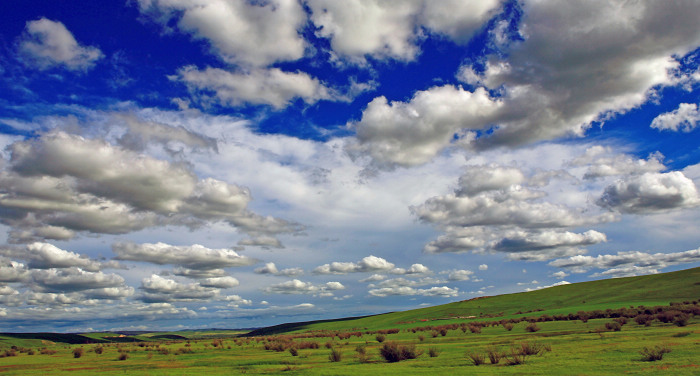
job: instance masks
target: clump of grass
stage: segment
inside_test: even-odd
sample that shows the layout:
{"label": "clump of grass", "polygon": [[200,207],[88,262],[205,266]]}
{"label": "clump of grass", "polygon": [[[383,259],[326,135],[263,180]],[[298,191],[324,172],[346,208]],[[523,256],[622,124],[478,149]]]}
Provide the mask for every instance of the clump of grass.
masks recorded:
{"label": "clump of grass", "polygon": [[506,357],[506,365],[510,366],[524,364],[525,362],[525,356],[519,353],[513,349],[513,350],[510,355]]}
{"label": "clump of grass", "polygon": [[380,355],[388,362],[396,362],[410,359],[414,359],[421,355],[421,351],[417,350],[414,344],[404,345],[399,345],[394,342],[387,342],[380,350]]}
{"label": "clump of grass", "polygon": [[423,342],[425,340],[425,336],[423,335],[421,335],[418,337],[419,341]]}
{"label": "clump of grass", "polygon": [[358,354],[365,355],[366,353],[366,345],[362,344],[358,344],[355,348],[355,350]]}
{"label": "clump of grass", "polygon": [[477,334],[481,333],[481,326],[472,324],[470,324],[469,327],[469,329],[473,334]]}
{"label": "clump of grass", "polygon": [[614,321],[605,324],[605,328],[610,331],[621,331],[621,327],[622,327],[619,322]]}
{"label": "clump of grass", "polygon": [[690,315],[684,314],[679,314],[673,318],[673,324],[679,327],[684,327],[688,324],[689,316]]}
{"label": "clump of grass", "polygon": [[382,334],[378,334],[375,338],[377,341],[377,342],[381,343],[385,341],[386,337],[386,336]]}
{"label": "clump of grass", "polygon": [[512,323],[504,323],[503,326],[506,331],[512,331],[512,330],[514,326]]}
{"label": "clump of grass", "polygon": [[120,352],[118,357],[117,360],[122,361],[127,360],[129,356],[128,353],[124,352]]}
{"label": "clump of grass", "polygon": [[644,347],[640,352],[642,356],[642,360],[647,361],[655,361],[662,360],[664,354],[672,352],[666,345],[658,345],[652,348],[648,347]]}
{"label": "clump of grass", "polygon": [[498,364],[503,356],[503,353],[492,347],[487,349],[487,354],[489,358],[491,364]]}
{"label": "clump of grass", "polygon": [[533,322],[534,323],[529,323],[525,328],[526,332],[536,332],[540,330],[540,329],[537,325],[537,324]]}
{"label": "clump of grass", "polygon": [[340,362],[342,359],[342,353],[340,350],[336,349],[331,349],[331,353],[329,355],[329,360],[332,362]]}
{"label": "clump of grass", "polygon": [[290,347],[289,350],[288,350],[291,355],[296,357],[297,355],[298,357],[298,351],[296,347]]}
{"label": "clump of grass", "polygon": [[520,344],[520,349],[518,350],[519,354],[526,356],[542,354],[547,351],[551,351],[551,347],[547,345],[542,344],[533,342],[524,342]]}
{"label": "clump of grass", "polygon": [[74,348],[72,352],[74,358],[79,358],[83,355],[84,351],[84,349],[80,347],[76,348]]}
{"label": "clump of grass", "polygon": [[483,354],[474,352],[466,355],[471,359],[471,360],[474,365],[477,366],[485,363],[485,358]]}
{"label": "clump of grass", "polygon": [[431,347],[428,349],[428,353],[430,357],[437,357],[440,355],[441,351],[441,350],[436,347]]}
{"label": "clump of grass", "polygon": [[95,346],[94,352],[99,355],[100,353],[101,355],[104,351],[104,348],[101,346],[97,346],[96,348]]}
{"label": "clump of grass", "polygon": [[56,353],[58,351],[46,348],[43,348],[40,350],[40,354],[47,355],[52,355]]}

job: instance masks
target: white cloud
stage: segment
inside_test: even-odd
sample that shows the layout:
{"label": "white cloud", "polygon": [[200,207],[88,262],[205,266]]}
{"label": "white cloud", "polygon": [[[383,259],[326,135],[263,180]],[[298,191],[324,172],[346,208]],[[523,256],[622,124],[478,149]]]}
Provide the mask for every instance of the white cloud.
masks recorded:
{"label": "white cloud", "polygon": [[44,243],[37,242],[29,244],[22,248],[18,248],[0,249],[0,254],[16,259],[20,259],[28,261],[28,267],[32,269],[39,269],[62,268],[78,267],[87,271],[95,272],[101,270],[101,263],[74,252],[63,250],[49,243]]}
{"label": "white cloud", "polygon": [[332,291],[345,289],[345,286],[338,282],[330,282],[320,285],[315,285],[309,282],[303,282],[297,279],[294,279],[289,281],[272,285],[263,289],[263,292],[270,294],[270,293],[281,294],[309,294],[318,295],[322,297],[333,296]]}
{"label": "white cloud", "polygon": [[71,268],[35,270],[31,270],[32,282],[37,291],[44,292],[72,292],[104,288],[122,287],[124,283],[124,278],[116,274],[107,274],[100,272],[89,272],[76,267],[69,267]]}
{"label": "white cloud", "polygon": [[235,278],[230,276],[225,276],[223,277],[216,277],[203,279],[199,281],[199,284],[204,287],[209,287],[223,289],[235,287],[239,285],[239,281]]}
{"label": "white cloud", "polygon": [[617,176],[638,175],[649,172],[660,172],[666,168],[662,162],[663,156],[658,153],[652,154],[646,160],[642,159],[638,159],[628,155],[615,152],[612,148],[598,145],[587,148],[584,154],[574,159],[570,164],[573,166],[589,166],[583,177],[585,179],[595,179],[610,176]]}
{"label": "white cloud", "polygon": [[150,14],[155,13],[156,20],[167,26],[169,19],[176,19],[178,28],[182,31],[192,34],[194,38],[208,41],[220,58],[227,62],[251,66],[267,66],[276,62],[301,59],[304,55],[306,43],[300,33],[306,19],[305,13],[300,3],[295,0],[275,0],[254,3],[244,0],[217,0],[213,1],[187,0],[174,1],[166,0],[139,0],[140,8],[143,13]]}
{"label": "white cloud", "polygon": [[12,261],[3,261],[0,265],[0,282],[4,283],[19,282],[25,281],[30,276],[29,271],[24,264]]}
{"label": "white cloud", "polygon": [[[0,197],[0,205],[10,211],[3,221],[19,231],[35,228],[102,233],[124,233],[160,225],[175,224],[197,227],[208,221],[224,221],[252,236],[270,236],[285,232],[298,232],[302,226],[276,218],[261,216],[246,210],[251,199],[249,190],[212,178],[198,179],[186,164],[160,160],[98,140],[92,140],[62,132],[53,132],[31,140],[17,142],[11,145],[12,158],[10,168],[0,172],[0,186],[11,188]],[[34,230],[33,236],[39,235],[40,231]]]}
{"label": "white cloud", "polygon": [[413,60],[419,52],[418,44],[421,26],[435,33],[444,35],[460,43],[467,42],[472,36],[493,14],[500,2],[495,0],[475,2],[464,2],[456,0],[433,2],[435,1],[349,1],[309,0],[307,3],[312,10],[311,20],[319,29],[315,32],[318,36],[329,39],[333,52],[353,62],[364,62],[365,55],[378,59],[388,58],[408,61]]}
{"label": "white cloud", "polygon": [[186,284],[180,283],[174,280],[166,278],[154,274],[149,277],[143,279],[140,289],[144,290],[144,294],[138,297],[142,301],[150,303],[163,303],[179,301],[193,301],[210,300],[218,295],[218,289],[210,287],[204,287],[198,283]]}
{"label": "white cloud", "polygon": [[650,127],[660,130],[664,130],[689,132],[695,129],[700,119],[700,112],[697,105],[693,103],[681,103],[678,108],[670,112],[661,114],[654,118]]}
{"label": "white cloud", "polygon": [[176,246],[158,242],[160,243],[146,243],[142,244],[126,243],[116,243],[112,245],[113,252],[117,255],[116,260],[122,260],[148,262],[161,265],[168,264],[178,265],[186,268],[198,270],[207,270],[256,264],[256,260],[246,256],[242,256],[230,249],[211,249],[197,244],[189,246]]}
{"label": "white cloud", "polygon": [[313,274],[342,274],[362,272],[388,271],[393,269],[395,265],[380,257],[372,255],[365,257],[357,263],[349,262],[333,262],[329,264],[324,264],[313,269]]}
{"label": "white cloud", "polygon": [[265,264],[265,266],[255,269],[254,272],[258,274],[267,274],[271,275],[293,277],[303,275],[304,273],[303,269],[298,267],[292,268],[286,268],[281,270],[281,271],[277,269],[276,265],[271,262]]}
{"label": "white cloud", "polygon": [[578,255],[563,259],[554,260],[548,264],[551,266],[568,269],[574,272],[581,273],[593,268],[598,269],[608,269],[607,271],[597,274],[608,276],[612,275],[617,276],[637,274],[644,274],[644,272],[656,272],[656,270],[669,266],[696,262],[700,261],[700,249],[696,249],[682,252],[668,253],[619,252],[615,255],[610,254],[606,254],[595,256],[588,256]]}
{"label": "white cloud", "polygon": [[509,232],[500,240],[494,244],[491,248],[496,251],[505,252],[519,252],[538,251],[562,247],[576,247],[592,245],[607,241],[606,235],[594,230],[590,230],[581,234],[569,232],[551,231],[534,232],[517,231]]}
{"label": "white cloud", "polygon": [[697,206],[700,202],[697,189],[693,181],[689,179],[679,170],[666,173],[646,173],[640,176],[635,176],[620,180],[607,187],[596,203],[601,206],[624,213],[643,214],[649,214]]}
{"label": "white cloud", "polygon": [[482,264],[478,266],[479,270],[483,271],[488,270],[488,265],[486,264]]}
{"label": "white cloud", "polygon": [[[469,270],[455,270],[449,272],[448,279],[451,281],[465,281],[470,279],[470,277],[475,273]],[[482,270],[481,267],[480,270]]]}
{"label": "white cloud", "polygon": [[385,97],[377,97],[368,104],[359,122],[348,124],[357,131],[357,143],[349,146],[349,151],[369,154],[378,166],[412,166],[427,163],[446,147],[452,144],[465,146],[474,138],[473,131],[485,128],[492,120],[494,115],[500,106],[500,102],[491,98],[486,90],[480,88],[472,92],[449,85],[417,92],[409,102],[388,102]]}
{"label": "white cloud", "polygon": [[300,99],[309,104],[313,104],[321,100],[339,100],[338,95],[323,85],[318,79],[314,78],[303,72],[284,72],[278,68],[262,69],[256,69],[251,71],[234,73],[216,68],[207,68],[201,71],[192,65],[179,69],[178,76],[172,78],[186,84],[190,90],[201,92],[195,96],[203,101],[210,100],[210,93],[221,104],[235,107],[247,104],[262,105],[268,105],[277,110],[285,109],[294,99]]}
{"label": "white cloud", "polygon": [[43,70],[56,66],[63,66],[69,70],[80,71],[86,71],[94,66],[95,62],[103,57],[102,51],[95,47],[79,45],[71,32],[60,22],[50,20],[42,18],[37,20],[27,22],[25,32],[20,39],[19,44],[20,53],[27,59],[29,63]]}
{"label": "white cloud", "polygon": [[364,283],[369,282],[375,282],[384,280],[388,277],[387,276],[378,274],[374,274],[366,278],[360,280],[358,281]]}
{"label": "white cloud", "polygon": [[370,295],[378,297],[385,297],[394,295],[405,296],[426,296],[449,297],[455,297],[459,295],[459,292],[457,288],[451,288],[446,286],[434,287],[427,289],[416,289],[412,287],[403,286],[405,287],[391,287],[375,289],[372,289],[368,291]]}

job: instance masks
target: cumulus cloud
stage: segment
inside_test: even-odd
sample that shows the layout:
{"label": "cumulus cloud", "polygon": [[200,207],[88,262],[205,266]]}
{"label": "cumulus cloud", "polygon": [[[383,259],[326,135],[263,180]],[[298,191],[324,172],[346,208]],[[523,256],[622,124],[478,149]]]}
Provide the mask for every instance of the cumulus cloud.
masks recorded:
{"label": "cumulus cloud", "polygon": [[451,281],[464,281],[469,280],[474,273],[473,271],[467,270],[461,269],[463,270],[455,270],[444,273],[448,273],[448,279]]}
{"label": "cumulus cloud", "polygon": [[200,70],[193,66],[188,66],[180,69],[177,76],[172,78],[186,84],[191,91],[195,90],[203,93],[197,97],[211,98],[211,94],[221,104],[231,106],[240,106],[245,104],[262,105],[268,105],[279,111],[296,99],[300,99],[309,104],[313,104],[321,100],[333,100],[339,98],[318,80],[303,72],[284,72],[278,68],[264,69],[257,69],[243,73],[234,73],[216,68],[208,68],[204,70]]}
{"label": "cumulus cloud", "polygon": [[405,296],[420,296],[443,297],[455,297],[459,295],[459,290],[456,288],[452,288],[445,286],[437,287],[433,287],[426,289],[417,289],[412,287],[404,286],[402,287],[392,287],[373,289],[369,290],[368,293],[373,296],[380,297],[385,297],[394,295]]}
{"label": "cumulus cloud", "polygon": [[42,234],[64,237],[71,235],[73,231],[118,234],[166,224],[185,225],[196,228],[208,221],[223,221],[252,236],[272,236],[280,233],[301,231],[302,226],[276,218],[261,216],[246,209],[251,197],[247,189],[212,178],[199,180],[186,164],[156,159],[100,140],[92,140],[58,131],[31,140],[16,142],[10,146],[12,156],[8,168],[0,172],[0,186],[4,191],[0,198],[0,207],[4,208],[1,219],[17,231],[31,231],[31,236],[19,236],[28,241]]}
{"label": "cumulus cloud", "polygon": [[364,258],[360,261],[356,263],[352,262],[333,262],[329,264],[325,264],[314,268],[312,272],[315,274],[342,274],[362,272],[388,271],[393,269],[395,265],[380,257],[371,255]]}
{"label": "cumulus cloud", "polygon": [[369,154],[378,166],[413,166],[426,163],[431,160],[449,144],[464,145],[474,138],[473,131],[483,129],[491,122],[495,113],[501,105],[499,101],[491,98],[486,90],[480,88],[472,92],[449,85],[417,92],[409,102],[390,102],[384,97],[378,97],[371,101],[363,112],[361,120],[350,125],[357,132],[357,143],[349,145],[349,151]]}
{"label": "cumulus cloud", "polygon": [[664,173],[646,173],[640,176],[634,176],[619,180],[606,188],[601,196],[597,201],[598,205],[624,213],[641,214],[647,214],[663,212],[697,206],[700,201],[695,183],[679,171]]}
{"label": "cumulus cloud", "polygon": [[678,108],[672,111],[658,115],[651,123],[651,127],[660,130],[664,130],[689,132],[695,129],[700,121],[700,113],[697,104],[691,103],[681,103]]}
{"label": "cumulus cloud", "polygon": [[298,267],[292,268],[286,268],[282,270],[278,270],[274,263],[270,262],[265,264],[265,266],[255,269],[254,272],[258,274],[266,274],[271,275],[293,277],[303,275],[304,273],[303,269]]}
{"label": "cumulus cloud", "polygon": [[185,268],[197,270],[208,270],[229,267],[244,266],[251,265],[257,262],[256,260],[246,256],[242,256],[230,249],[211,249],[197,244],[189,246],[175,246],[158,242],[160,243],[146,243],[142,244],[128,243],[116,243],[112,245],[113,252],[118,256],[114,259],[121,260],[148,262],[161,265],[170,264],[181,266]]}
{"label": "cumulus cloud", "polygon": [[124,283],[124,279],[120,276],[116,274],[107,274],[100,272],[89,272],[77,267],[71,267],[69,268],[56,269],[34,270],[31,271],[32,283],[38,292],[72,292],[95,289],[122,287]]}
{"label": "cumulus cloud", "polygon": [[494,250],[504,252],[519,252],[538,251],[548,249],[563,247],[578,247],[596,244],[607,241],[606,235],[597,231],[591,230],[581,234],[569,232],[545,231],[537,233],[533,233],[521,231],[516,231],[508,233],[491,248]]}
{"label": "cumulus cloud", "polygon": [[475,3],[467,3],[455,0],[435,2],[431,1],[405,1],[399,2],[365,1],[361,2],[355,1],[340,2],[325,0],[311,0],[307,2],[312,12],[311,20],[318,28],[316,32],[317,36],[329,39],[333,52],[344,58],[354,62],[363,62],[366,55],[378,59],[388,58],[408,61],[414,59],[419,52],[418,44],[420,37],[419,33],[422,27],[434,33],[440,34],[461,43],[468,41],[476,31],[492,16],[495,9],[500,5],[500,1],[494,0]]}
{"label": "cumulus cloud", "polygon": [[660,172],[666,168],[662,162],[663,156],[657,153],[650,155],[646,160],[615,152],[612,148],[598,145],[586,149],[585,153],[571,161],[570,166],[589,166],[583,177],[585,179],[595,179],[610,176],[619,176],[638,175],[650,172]]}
{"label": "cumulus cloud", "polygon": [[[495,38],[509,38],[509,42],[494,42],[501,50],[488,57],[483,68],[465,64],[458,76],[478,87],[472,92],[448,85],[417,92],[408,102],[389,102],[383,97],[376,97],[365,109],[361,120],[350,124],[357,132],[357,149],[371,156],[378,166],[412,166],[426,163],[446,149],[455,145],[482,150],[506,146],[511,147],[569,136],[582,137],[595,121],[601,122],[645,103],[655,88],[676,83],[671,71],[679,65],[677,58],[694,50],[700,43],[700,33],[694,28],[700,5],[668,7],[657,3],[640,5],[621,2],[590,2],[557,6],[548,1],[522,2],[523,14],[517,35],[500,32],[490,33]],[[663,26],[670,19],[676,20],[678,27],[670,28]],[[495,23],[494,28],[502,28],[503,23]],[[495,93],[493,98],[485,88]]]}
{"label": "cumulus cloud", "polygon": [[262,291],[269,294],[310,294],[324,297],[327,296],[333,296],[332,291],[345,289],[345,286],[338,282],[329,282],[319,285],[315,285],[310,282],[303,282],[297,279],[294,279],[289,281],[269,286],[263,289]]}
{"label": "cumulus cloud", "polygon": [[173,1],[163,0],[139,0],[141,12],[146,14],[153,15],[155,20],[167,26],[172,19],[176,20],[178,29],[191,35],[196,39],[204,39],[211,45],[214,52],[226,62],[251,66],[265,66],[281,61],[297,60],[304,56],[306,44],[300,32],[306,20],[306,15],[300,3],[295,0],[276,0],[254,3],[244,0],[220,0],[203,2],[198,0]]}
{"label": "cumulus cloud", "polygon": [[21,282],[25,281],[30,276],[29,271],[24,264],[12,261],[2,261],[2,264],[0,264],[0,283],[4,283]]}
{"label": "cumulus cloud", "polygon": [[42,18],[37,20],[27,22],[24,34],[20,37],[19,46],[19,51],[29,64],[33,65],[42,70],[57,66],[61,66],[74,71],[86,71],[94,66],[95,62],[103,57],[102,53],[97,47],[79,45],[71,32],[65,27],[63,23]]}
{"label": "cumulus cloud", "polygon": [[214,288],[225,289],[235,287],[239,285],[239,281],[235,278],[230,276],[226,276],[222,277],[218,277],[206,278],[199,281],[199,284],[204,287],[210,287]]}
{"label": "cumulus cloud", "polygon": [[478,266],[479,270],[483,271],[488,270],[488,265],[486,264],[482,264]]}
{"label": "cumulus cloud", "polygon": [[218,289],[210,287],[203,286],[198,283],[186,284],[180,283],[174,280],[166,278],[154,274],[149,277],[142,280],[140,289],[145,292],[138,299],[150,303],[157,303],[181,301],[193,301],[210,300],[218,295]]}
{"label": "cumulus cloud", "polygon": [[145,150],[149,144],[154,143],[162,144],[169,148],[173,148],[177,145],[185,145],[195,150],[206,149],[217,151],[217,142],[214,138],[207,137],[192,131],[182,126],[172,126],[158,122],[141,120],[135,116],[126,114],[118,114],[112,117],[118,121],[122,122],[126,127],[126,131],[117,141],[119,145],[125,148],[138,151]]}
{"label": "cumulus cloud", "polygon": [[610,254],[606,254],[595,256],[590,256],[578,255],[563,259],[558,259],[550,262],[549,265],[560,268],[564,268],[577,273],[582,273],[592,269],[608,269],[600,273],[596,273],[596,276],[627,276],[643,274],[656,273],[661,269],[669,266],[696,262],[700,261],[700,249],[696,249],[682,252],[668,253],[650,253],[634,251],[635,252],[619,252],[614,255]]}
{"label": "cumulus cloud", "polygon": [[101,270],[101,263],[74,252],[63,250],[51,244],[38,242],[29,244],[22,248],[16,248],[0,249],[0,254],[16,259],[20,259],[28,261],[28,267],[32,269],[40,269],[63,268],[77,267],[90,272],[95,272]]}

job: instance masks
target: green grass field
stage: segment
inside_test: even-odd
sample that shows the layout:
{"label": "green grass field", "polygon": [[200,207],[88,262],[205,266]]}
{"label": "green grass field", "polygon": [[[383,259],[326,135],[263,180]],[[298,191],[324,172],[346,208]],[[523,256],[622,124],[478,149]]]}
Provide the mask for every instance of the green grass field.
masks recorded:
{"label": "green grass field", "polygon": [[[73,344],[59,342],[62,335],[18,338],[12,335],[0,335],[0,373],[9,375],[76,374],[122,375],[127,374],[160,375],[300,374],[307,375],[432,375],[436,374],[515,375],[659,375],[699,375],[700,369],[700,268],[651,276],[589,282],[526,293],[492,297],[403,312],[354,319],[285,325],[286,333],[250,337],[234,337],[237,333],[228,331],[153,333],[139,333],[129,337],[141,342],[120,342],[113,333],[97,333],[81,334],[86,338],[113,343]],[[528,321],[516,322],[510,332],[502,325],[483,324],[526,316],[534,320],[538,316],[644,306],[654,319],[647,327],[631,318],[617,331],[605,329],[615,318],[537,322],[538,331],[527,332]],[[379,351],[388,342],[415,347],[418,357],[388,364]],[[523,356],[524,364],[507,365],[524,343],[546,349],[536,355]],[[670,351],[657,361],[644,361],[640,350],[661,345]],[[665,310],[686,319],[663,323],[661,310],[651,309],[655,305],[663,305]],[[488,349],[507,355],[497,364],[489,364]],[[384,343],[379,343],[376,330],[400,328],[398,333],[385,335]],[[482,355],[485,359],[485,364],[475,365],[469,354]],[[330,360],[331,348],[339,352],[341,360],[334,362]],[[478,334],[466,329],[470,323],[479,327]],[[76,348],[83,348],[79,359],[73,356]],[[266,333],[279,332],[280,327],[267,328]],[[684,302],[688,304],[670,307],[669,302]],[[683,316],[682,310],[697,313]],[[288,348],[297,348],[295,357]],[[319,348],[305,348],[311,343]]]}

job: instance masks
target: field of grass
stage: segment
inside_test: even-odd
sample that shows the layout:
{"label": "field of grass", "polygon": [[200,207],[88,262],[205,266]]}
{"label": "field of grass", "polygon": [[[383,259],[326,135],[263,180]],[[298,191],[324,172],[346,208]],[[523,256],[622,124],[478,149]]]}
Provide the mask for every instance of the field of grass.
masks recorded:
{"label": "field of grass", "polygon": [[[313,375],[432,375],[437,374],[514,375],[659,375],[700,375],[700,299],[699,269],[685,271],[652,276],[592,282],[522,294],[514,294],[455,303],[419,310],[353,319],[289,325],[287,334],[234,337],[230,331],[216,331],[157,333],[134,333],[130,336],[141,342],[73,344],[28,337],[0,336],[0,373],[11,375],[61,374],[82,375],[115,375],[119,374],[166,375],[294,374]],[[390,363],[379,353],[390,343],[407,348],[408,359]],[[92,333],[81,335],[94,340],[111,340],[115,333]],[[641,353],[645,348],[659,351],[660,360],[650,361]],[[503,355],[498,364],[490,364],[489,352]],[[533,355],[521,355],[523,347],[538,351]],[[618,294],[619,299],[604,292],[601,287]],[[664,307],[654,308],[647,302],[660,302]],[[643,293],[643,285],[649,286],[646,300]],[[564,315],[584,310],[590,314]],[[474,359],[482,359],[484,363],[476,366]],[[617,311],[604,309],[622,307],[626,309]],[[686,302],[669,306],[669,301]],[[608,318],[589,318],[597,314]],[[62,335],[53,335],[53,339],[60,340]],[[668,300],[659,296],[670,293]],[[637,302],[647,306],[639,309]],[[337,361],[331,360],[332,351]],[[511,331],[506,329],[513,322]]]}

